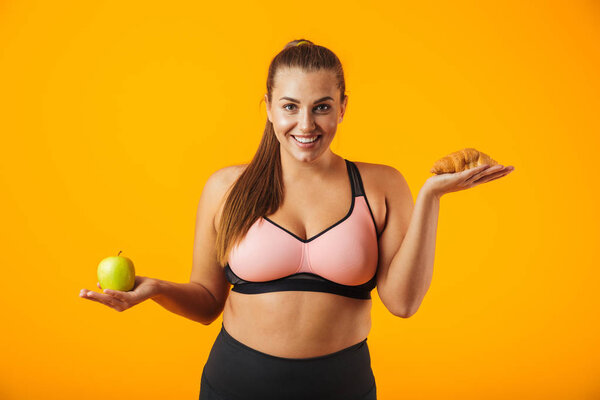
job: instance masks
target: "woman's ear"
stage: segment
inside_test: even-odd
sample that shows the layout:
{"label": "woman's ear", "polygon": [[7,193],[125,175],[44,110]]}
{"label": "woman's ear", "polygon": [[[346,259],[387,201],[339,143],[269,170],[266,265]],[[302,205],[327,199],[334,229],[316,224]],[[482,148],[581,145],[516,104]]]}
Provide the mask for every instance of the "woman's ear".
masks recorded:
{"label": "woman's ear", "polygon": [[340,114],[339,118],[338,123],[341,123],[346,110],[348,100],[348,96],[346,95],[345,94],[344,100],[340,107]]}
{"label": "woman's ear", "polygon": [[271,110],[270,112],[270,105],[268,101],[268,97],[266,93],[264,96],[265,100],[266,108],[268,119],[272,124]]}

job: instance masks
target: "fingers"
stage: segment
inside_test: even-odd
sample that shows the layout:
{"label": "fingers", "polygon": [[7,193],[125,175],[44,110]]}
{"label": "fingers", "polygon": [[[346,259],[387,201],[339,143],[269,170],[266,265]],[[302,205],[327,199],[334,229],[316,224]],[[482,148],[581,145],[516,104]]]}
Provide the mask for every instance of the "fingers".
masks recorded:
{"label": "fingers", "polygon": [[488,164],[484,164],[477,167],[476,167],[466,171],[470,172],[468,177],[465,181],[465,183],[470,184],[479,179],[486,174],[490,173],[490,171],[498,170],[497,169],[498,165],[492,166]]}
{"label": "fingers", "polygon": [[479,184],[488,182],[502,177],[508,174],[514,170],[514,167],[510,166],[505,167],[503,166],[494,166],[499,168],[495,168],[487,174],[480,176],[476,181],[472,182],[477,185]]}
{"label": "fingers", "polygon": [[83,288],[80,292],[79,296],[86,299],[98,302],[113,308],[114,309],[119,312],[123,311],[129,307],[129,305],[121,300],[112,296],[84,289]]}
{"label": "fingers", "polygon": [[475,175],[480,175],[485,172],[494,167],[495,166],[491,166],[488,164],[483,164],[481,165],[470,169],[465,171],[469,171],[467,180],[468,179],[472,179]]}

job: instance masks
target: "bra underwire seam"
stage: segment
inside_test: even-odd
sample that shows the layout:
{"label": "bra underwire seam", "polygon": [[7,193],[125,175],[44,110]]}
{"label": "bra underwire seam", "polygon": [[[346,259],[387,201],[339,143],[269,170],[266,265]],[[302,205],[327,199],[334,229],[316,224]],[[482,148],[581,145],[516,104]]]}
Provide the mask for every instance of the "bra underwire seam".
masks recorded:
{"label": "bra underwire seam", "polygon": [[302,243],[303,246],[302,247],[301,258],[298,266],[294,273],[294,274],[299,273],[300,269],[301,270],[305,256],[305,247],[306,249],[305,243]]}

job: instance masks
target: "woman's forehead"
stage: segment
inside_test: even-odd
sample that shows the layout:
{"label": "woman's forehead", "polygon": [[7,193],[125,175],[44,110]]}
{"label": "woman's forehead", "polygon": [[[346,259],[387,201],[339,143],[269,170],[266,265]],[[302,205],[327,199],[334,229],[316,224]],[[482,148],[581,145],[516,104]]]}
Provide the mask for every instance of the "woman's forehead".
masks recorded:
{"label": "woman's forehead", "polygon": [[309,71],[304,70],[300,68],[282,68],[276,73],[276,78],[291,79],[309,79],[318,80],[320,79],[325,80],[335,80],[335,73],[330,70],[321,69]]}
{"label": "woman's forehead", "polygon": [[306,91],[314,94],[315,90],[324,95],[337,92],[337,81],[334,73],[330,71],[322,70],[308,72],[297,69],[286,69],[277,74],[275,81],[274,90],[278,92],[286,92],[285,95],[292,95],[287,92],[294,92],[297,96]]}

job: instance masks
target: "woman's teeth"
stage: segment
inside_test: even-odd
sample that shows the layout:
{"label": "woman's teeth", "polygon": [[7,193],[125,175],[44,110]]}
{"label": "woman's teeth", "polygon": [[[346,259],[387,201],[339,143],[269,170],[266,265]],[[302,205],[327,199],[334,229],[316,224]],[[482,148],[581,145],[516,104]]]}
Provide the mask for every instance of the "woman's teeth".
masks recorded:
{"label": "woman's teeth", "polygon": [[302,138],[291,135],[295,138],[294,139],[301,143],[311,143],[317,140],[319,136],[315,136],[310,138]]}

